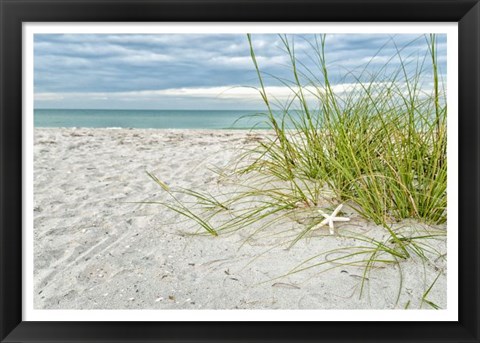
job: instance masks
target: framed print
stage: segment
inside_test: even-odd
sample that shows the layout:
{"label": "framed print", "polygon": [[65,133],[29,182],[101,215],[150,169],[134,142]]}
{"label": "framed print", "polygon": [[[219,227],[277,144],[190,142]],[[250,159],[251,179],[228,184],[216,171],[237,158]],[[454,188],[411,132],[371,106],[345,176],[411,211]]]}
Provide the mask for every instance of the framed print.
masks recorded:
{"label": "framed print", "polygon": [[25,1],[1,0],[1,243],[1,342],[60,341],[350,341],[361,340],[479,342],[479,277],[478,234],[479,32],[480,8],[477,1],[259,1]]}

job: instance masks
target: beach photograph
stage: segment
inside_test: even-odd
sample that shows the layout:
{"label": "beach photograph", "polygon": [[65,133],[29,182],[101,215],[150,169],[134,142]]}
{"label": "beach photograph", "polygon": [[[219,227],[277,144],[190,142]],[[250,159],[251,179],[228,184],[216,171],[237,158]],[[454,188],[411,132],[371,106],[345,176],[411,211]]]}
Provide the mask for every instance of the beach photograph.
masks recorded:
{"label": "beach photograph", "polygon": [[213,33],[35,33],[33,41],[34,98],[33,127],[33,308],[39,310],[447,310],[447,216],[447,33],[221,33]]}

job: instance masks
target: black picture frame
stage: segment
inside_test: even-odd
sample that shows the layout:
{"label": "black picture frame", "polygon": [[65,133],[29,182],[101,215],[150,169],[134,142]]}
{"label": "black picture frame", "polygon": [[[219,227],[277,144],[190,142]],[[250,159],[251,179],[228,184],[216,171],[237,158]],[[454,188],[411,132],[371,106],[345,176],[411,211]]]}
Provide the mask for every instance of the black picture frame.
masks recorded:
{"label": "black picture frame", "polygon": [[[405,341],[432,342],[480,342],[479,316],[480,284],[479,205],[480,89],[480,5],[477,0],[381,0],[275,0],[176,0],[0,0],[1,27],[0,140],[0,332],[0,342],[118,342],[254,342],[373,341],[401,342]],[[459,322],[168,322],[22,322],[22,68],[22,22],[92,22],[199,21],[316,22],[458,22],[459,28],[459,192],[460,196],[458,225],[459,233]]]}

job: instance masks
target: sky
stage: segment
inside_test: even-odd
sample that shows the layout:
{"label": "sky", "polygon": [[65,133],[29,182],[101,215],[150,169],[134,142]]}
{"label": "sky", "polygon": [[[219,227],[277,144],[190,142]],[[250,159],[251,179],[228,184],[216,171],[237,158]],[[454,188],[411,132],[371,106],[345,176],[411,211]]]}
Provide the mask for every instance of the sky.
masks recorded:
{"label": "sky", "polygon": [[[259,87],[259,80],[252,61],[246,34],[36,34],[34,38],[34,90],[35,108],[98,109],[252,109],[256,110],[264,108],[261,97],[255,87]],[[364,81],[388,63],[387,71],[393,71],[399,68],[401,59],[408,69],[416,68],[418,61],[422,61],[428,51],[425,36],[405,34],[392,35],[374,34],[328,34],[326,38],[325,55],[331,80],[338,89],[355,83],[359,77]],[[291,90],[286,86],[291,84],[293,77],[290,59],[280,36],[271,34],[254,34],[251,39],[268,93],[280,102],[286,102],[291,96]],[[303,83],[312,78],[322,79],[315,50],[316,38],[312,35],[295,34],[286,36],[295,53],[298,68],[305,74],[302,78]],[[438,35],[438,57],[441,75],[446,72],[446,35]],[[431,66],[425,63],[425,88],[430,83]]]}

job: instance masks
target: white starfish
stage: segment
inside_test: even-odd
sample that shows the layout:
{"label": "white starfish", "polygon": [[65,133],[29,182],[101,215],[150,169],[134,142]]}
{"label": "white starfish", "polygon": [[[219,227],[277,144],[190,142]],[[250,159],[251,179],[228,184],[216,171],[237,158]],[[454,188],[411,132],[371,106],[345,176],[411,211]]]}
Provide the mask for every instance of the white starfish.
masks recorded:
{"label": "white starfish", "polygon": [[331,216],[326,214],[320,210],[317,211],[325,218],[322,222],[321,222],[313,227],[312,228],[312,229],[316,229],[321,227],[327,224],[329,225],[329,230],[330,234],[334,235],[334,224],[332,224],[336,221],[343,222],[350,221],[350,218],[340,217],[336,217],[336,216],[339,212],[343,206],[343,204],[341,204],[332,212]]}

